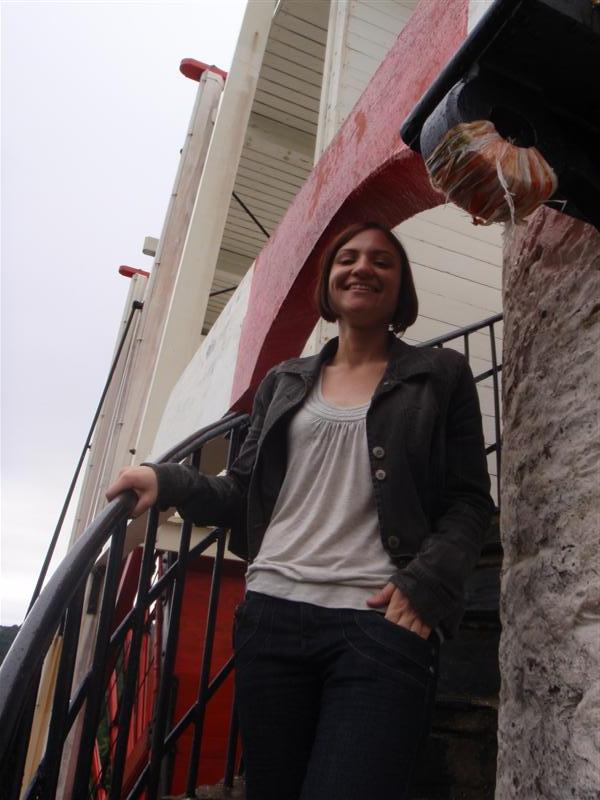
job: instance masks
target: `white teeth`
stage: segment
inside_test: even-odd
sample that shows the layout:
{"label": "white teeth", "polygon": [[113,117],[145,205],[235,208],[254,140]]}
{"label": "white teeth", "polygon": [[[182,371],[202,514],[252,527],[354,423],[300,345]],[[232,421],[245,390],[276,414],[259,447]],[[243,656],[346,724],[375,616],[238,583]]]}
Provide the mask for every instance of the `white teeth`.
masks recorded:
{"label": "white teeth", "polygon": [[376,290],[372,287],[367,285],[361,284],[351,284],[346,287],[349,289],[359,289],[369,291],[374,291]]}

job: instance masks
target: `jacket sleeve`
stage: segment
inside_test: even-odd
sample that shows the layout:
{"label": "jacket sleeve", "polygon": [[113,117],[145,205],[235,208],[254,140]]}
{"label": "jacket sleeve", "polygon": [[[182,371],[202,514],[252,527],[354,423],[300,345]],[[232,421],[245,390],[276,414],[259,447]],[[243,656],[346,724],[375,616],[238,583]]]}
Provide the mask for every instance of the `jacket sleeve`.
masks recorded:
{"label": "jacket sleeve", "polygon": [[406,595],[414,609],[425,623],[434,629],[446,618],[459,619],[463,610],[465,581],[476,566],[488,528],[494,505],[490,495],[490,481],[487,468],[481,415],[475,382],[467,361],[461,358],[459,374],[449,402],[446,431],[445,470],[437,517],[431,533],[424,541],[416,557],[403,569],[398,571],[391,580]]}
{"label": "jacket sleeve", "polygon": [[238,526],[245,516],[247,494],[265,414],[273,393],[275,377],[273,372],[269,372],[260,385],[255,396],[250,427],[239,456],[225,475],[212,476],[201,473],[191,466],[173,463],[159,464],[148,464],[155,472],[158,482],[158,505],[161,511],[175,506],[182,517],[198,525],[213,525],[227,527]]}

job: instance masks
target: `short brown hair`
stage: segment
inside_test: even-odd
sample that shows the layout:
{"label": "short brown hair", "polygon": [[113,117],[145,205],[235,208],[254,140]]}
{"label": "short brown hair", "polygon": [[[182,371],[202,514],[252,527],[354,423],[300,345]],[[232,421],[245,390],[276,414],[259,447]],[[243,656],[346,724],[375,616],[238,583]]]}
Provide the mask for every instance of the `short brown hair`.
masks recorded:
{"label": "short brown hair", "polygon": [[397,333],[404,331],[415,322],[418,314],[418,301],[411,269],[407,254],[399,240],[389,228],[377,222],[364,222],[351,225],[339,233],[331,242],[325,250],[321,258],[319,276],[315,297],[318,310],[321,316],[327,321],[332,322],[336,321],[337,317],[330,304],[328,286],[330,273],[336,253],[356,235],[366,230],[378,230],[384,235],[399,256],[401,267],[401,280],[398,300],[394,315],[390,323],[393,330]]}

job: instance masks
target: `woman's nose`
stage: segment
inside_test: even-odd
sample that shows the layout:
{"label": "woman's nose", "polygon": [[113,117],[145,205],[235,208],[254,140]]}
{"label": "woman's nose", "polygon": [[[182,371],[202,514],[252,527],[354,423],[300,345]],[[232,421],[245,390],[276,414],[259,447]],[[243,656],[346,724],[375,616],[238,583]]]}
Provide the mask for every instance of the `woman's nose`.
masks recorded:
{"label": "woman's nose", "polygon": [[372,265],[369,258],[367,254],[360,254],[357,258],[353,266],[353,272],[356,273],[363,274],[372,271]]}

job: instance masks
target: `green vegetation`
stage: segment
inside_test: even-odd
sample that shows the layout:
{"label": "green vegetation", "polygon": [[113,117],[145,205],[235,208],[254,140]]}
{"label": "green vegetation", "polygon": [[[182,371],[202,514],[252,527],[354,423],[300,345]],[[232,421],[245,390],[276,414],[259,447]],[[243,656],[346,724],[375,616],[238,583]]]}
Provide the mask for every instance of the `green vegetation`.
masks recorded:
{"label": "green vegetation", "polygon": [[0,626],[0,664],[1,664],[19,630],[19,625],[14,625],[12,626]]}

